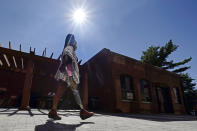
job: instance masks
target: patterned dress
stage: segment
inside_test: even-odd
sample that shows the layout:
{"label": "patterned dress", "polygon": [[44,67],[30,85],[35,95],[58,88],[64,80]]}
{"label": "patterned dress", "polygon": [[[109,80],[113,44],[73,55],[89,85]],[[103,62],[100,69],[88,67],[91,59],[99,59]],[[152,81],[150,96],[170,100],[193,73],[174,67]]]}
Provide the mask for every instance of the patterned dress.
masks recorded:
{"label": "patterned dress", "polygon": [[[67,46],[64,50],[61,57],[61,62],[59,67],[56,73],[55,78],[55,79],[59,81],[60,80],[61,80],[67,83],[68,86],[72,86],[73,84],[78,85],[80,83],[79,76],[80,78],[79,74],[79,70],[77,61],[77,57],[75,52],[72,46]],[[72,75],[71,77],[68,73],[68,67],[66,66],[62,67],[64,68],[65,68],[63,72],[61,70],[60,72],[60,67],[62,66],[63,62],[63,58],[65,55],[69,56],[72,60],[71,67],[72,71]]]}

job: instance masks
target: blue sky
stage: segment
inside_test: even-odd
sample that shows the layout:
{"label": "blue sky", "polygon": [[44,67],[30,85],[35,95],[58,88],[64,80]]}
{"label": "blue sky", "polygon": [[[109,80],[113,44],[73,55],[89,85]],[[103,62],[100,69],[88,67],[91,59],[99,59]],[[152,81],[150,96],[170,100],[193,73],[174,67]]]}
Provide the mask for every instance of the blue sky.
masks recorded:
{"label": "blue sky", "polygon": [[[192,67],[188,72],[195,80],[197,77],[197,60],[196,56],[197,42],[197,0],[0,0],[0,42],[4,47],[8,47],[8,41],[11,41],[14,49],[18,49],[21,42],[23,51],[28,52],[30,46],[36,49],[36,54],[42,55],[42,51],[47,47],[47,57],[54,51],[54,57],[57,58],[61,52],[64,44],[64,40],[67,33],[74,33],[78,42],[78,48],[77,52],[79,59],[81,59],[85,62],[103,48],[107,48],[113,51],[139,60],[143,51],[151,45],[163,45],[172,39],[174,43],[179,45],[179,49],[168,58],[177,61],[179,61],[192,56],[192,61],[188,64]],[[81,26],[73,26],[73,23],[69,19],[72,9],[83,6],[88,13],[89,17],[87,23]]]}

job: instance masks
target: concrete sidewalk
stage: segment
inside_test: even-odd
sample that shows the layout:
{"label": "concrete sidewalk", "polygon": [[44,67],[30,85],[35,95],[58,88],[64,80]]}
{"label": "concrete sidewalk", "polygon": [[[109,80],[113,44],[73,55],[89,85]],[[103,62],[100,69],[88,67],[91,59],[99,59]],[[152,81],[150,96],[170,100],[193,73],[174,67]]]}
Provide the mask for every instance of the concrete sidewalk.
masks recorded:
{"label": "concrete sidewalk", "polygon": [[81,120],[79,117],[79,110],[59,110],[58,112],[62,118],[62,120],[54,121],[48,118],[47,114],[49,110],[44,110],[32,109],[30,112],[26,111],[19,111],[16,109],[4,109],[0,108],[0,131],[76,131],[133,131],[197,131],[197,117],[187,116],[165,115],[151,115],[129,114],[125,114],[103,113],[97,113],[92,117],[86,120]]}

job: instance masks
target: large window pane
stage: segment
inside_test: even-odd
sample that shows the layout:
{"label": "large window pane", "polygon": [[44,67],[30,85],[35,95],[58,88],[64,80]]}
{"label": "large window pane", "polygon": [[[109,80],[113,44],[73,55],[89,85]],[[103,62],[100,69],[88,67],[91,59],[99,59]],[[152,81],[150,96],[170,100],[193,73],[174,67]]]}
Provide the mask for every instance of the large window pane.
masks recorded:
{"label": "large window pane", "polygon": [[175,98],[175,103],[180,104],[181,104],[181,100],[178,88],[173,88],[173,90]]}
{"label": "large window pane", "polygon": [[141,99],[143,102],[151,102],[150,86],[150,85],[149,81],[143,79],[141,80],[140,81],[140,85]]}
{"label": "large window pane", "polygon": [[120,76],[121,90],[121,96],[123,100],[134,100],[134,95],[133,82],[132,77],[128,75],[122,75]]}

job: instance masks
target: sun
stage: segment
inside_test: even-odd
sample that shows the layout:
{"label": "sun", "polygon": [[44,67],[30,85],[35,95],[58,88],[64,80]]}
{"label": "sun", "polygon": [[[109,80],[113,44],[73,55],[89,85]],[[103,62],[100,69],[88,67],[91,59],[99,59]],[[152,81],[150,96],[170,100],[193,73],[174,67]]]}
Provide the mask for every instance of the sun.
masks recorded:
{"label": "sun", "polygon": [[78,8],[80,9],[77,9],[73,12],[72,17],[73,21],[77,24],[84,24],[85,23],[87,19],[87,15],[86,11],[82,8]]}
{"label": "sun", "polygon": [[92,20],[92,18],[94,18],[92,14],[93,14],[91,8],[88,8],[88,5],[87,5],[84,3],[80,5],[75,4],[71,5],[71,8],[67,9],[66,14],[65,12],[66,24],[68,24],[68,30],[70,30],[69,32],[75,33],[80,32],[80,34],[84,33],[90,29],[93,25]]}

